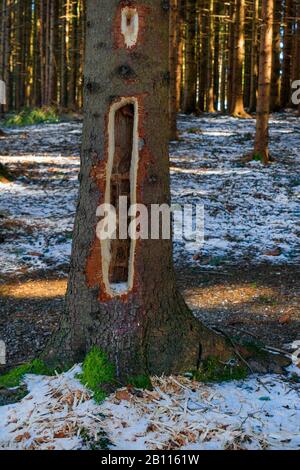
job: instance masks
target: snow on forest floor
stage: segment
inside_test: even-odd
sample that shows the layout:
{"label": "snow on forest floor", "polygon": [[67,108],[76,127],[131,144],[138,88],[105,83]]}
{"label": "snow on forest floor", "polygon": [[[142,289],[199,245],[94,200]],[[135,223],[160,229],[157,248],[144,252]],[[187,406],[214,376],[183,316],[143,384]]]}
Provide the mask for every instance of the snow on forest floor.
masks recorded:
{"label": "snow on forest floor", "polygon": [[182,377],[153,378],[154,391],[139,391],[132,389],[122,389],[113,394],[101,405],[96,404],[89,393],[76,379],[76,375],[80,370],[80,366],[75,366],[72,370],[57,377],[26,376],[26,382],[30,393],[20,403],[0,407],[0,449],[8,449],[73,450],[105,445],[115,450],[172,450],[177,449],[190,450],[291,449],[300,450],[300,385],[271,375],[259,379],[255,376],[243,381],[223,384],[207,385]]}
{"label": "snow on forest floor", "polygon": [[[290,115],[274,115],[271,121],[271,153],[276,162],[266,169],[258,162],[242,163],[241,158],[252,151],[255,120],[237,120],[233,118],[220,116],[212,117],[204,116],[199,118],[180,116],[179,123],[182,141],[171,144],[172,197],[174,203],[204,205],[205,215],[205,242],[203,247],[184,241],[175,241],[175,258],[181,262],[199,264],[208,269],[229,264],[253,264],[260,263],[299,264],[300,253],[300,118]],[[22,176],[10,185],[0,184],[1,266],[2,274],[65,266],[69,259],[74,215],[77,198],[81,123],[72,122],[14,130],[0,142],[0,163],[7,164],[12,170],[19,171]]]}
{"label": "snow on forest floor", "polygon": [[212,118],[189,118],[181,116],[180,126],[183,142],[171,145],[172,185],[173,198],[177,202],[204,204],[205,214],[205,244],[198,254],[193,244],[178,245],[176,251],[180,257],[184,256],[188,259],[193,255],[202,265],[215,266],[230,264],[251,264],[268,262],[277,263],[299,263],[300,253],[300,117],[278,115],[271,118],[271,155],[277,162],[266,169],[258,162],[242,163],[242,157],[250,154],[253,149],[255,126],[255,120],[238,120],[224,116]]}

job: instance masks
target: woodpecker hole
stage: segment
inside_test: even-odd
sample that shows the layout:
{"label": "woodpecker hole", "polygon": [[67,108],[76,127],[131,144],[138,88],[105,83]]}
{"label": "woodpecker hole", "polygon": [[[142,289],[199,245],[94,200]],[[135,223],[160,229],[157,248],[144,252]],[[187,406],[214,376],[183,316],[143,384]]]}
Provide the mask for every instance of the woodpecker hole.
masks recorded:
{"label": "woodpecker hole", "polygon": [[131,48],[136,45],[138,37],[139,27],[139,18],[138,13],[136,8],[126,7],[121,10],[121,32],[124,38],[125,45],[127,48]]}
{"label": "woodpecker hole", "polygon": [[114,239],[101,241],[102,247],[102,261],[103,277],[107,292],[113,296],[125,294],[133,287],[135,243],[128,235],[130,220],[128,213],[122,214],[122,220],[119,219],[119,211],[120,197],[127,202],[127,208],[136,203],[137,171],[138,167],[138,148],[139,144],[138,131],[138,106],[136,98],[123,98],[110,107],[108,130],[109,138],[108,159],[106,177],[106,183],[105,202],[115,207],[117,217],[116,234]]}

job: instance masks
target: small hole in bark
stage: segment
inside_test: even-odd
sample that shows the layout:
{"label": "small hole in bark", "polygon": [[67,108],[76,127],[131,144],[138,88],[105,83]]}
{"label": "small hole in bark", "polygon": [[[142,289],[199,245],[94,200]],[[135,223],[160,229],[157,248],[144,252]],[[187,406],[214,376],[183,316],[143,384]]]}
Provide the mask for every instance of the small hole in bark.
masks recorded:
{"label": "small hole in bark", "polygon": [[124,41],[127,48],[130,48],[136,45],[138,37],[139,24],[139,20],[137,8],[126,7],[122,9],[121,16],[121,32],[124,37]]}

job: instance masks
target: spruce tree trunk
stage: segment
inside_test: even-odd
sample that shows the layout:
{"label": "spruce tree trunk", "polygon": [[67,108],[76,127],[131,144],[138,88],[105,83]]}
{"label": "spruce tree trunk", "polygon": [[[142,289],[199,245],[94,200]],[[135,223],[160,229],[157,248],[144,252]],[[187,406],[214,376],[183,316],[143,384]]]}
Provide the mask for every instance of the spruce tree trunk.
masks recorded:
{"label": "spruce tree trunk", "polygon": [[274,7],[274,16],[273,39],[273,57],[272,74],[271,97],[271,112],[275,112],[281,110],[280,94],[281,72],[281,31],[282,9],[282,0],[275,0]]}
{"label": "spruce tree trunk", "polygon": [[292,29],[293,23],[292,19],[293,13],[293,0],[285,0],[284,19],[284,28],[283,51],[282,79],[281,82],[281,107],[284,108],[290,104],[291,96],[291,67],[292,45]]}
{"label": "spruce tree trunk", "polygon": [[177,0],[177,25],[178,29],[177,33],[178,37],[178,43],[176,63],[177,63],[176,72],[176,109],[178,113],[182,107],[183,71],[183,55],[184,33],[184,0]]}
{"label": "spruce tree trunk", "polygon": [[249,108],[250,112],[255,112],[256,110],[257,95],[258,81],[258,31],[259,9],[259,0],[253,0],[252,26],[251,41],[251,63],[250,94],[250,99]]}
{"label": "spruce tree trunk", "polygon": [[213,20],[215,33],[214,44],[214,62],[213,66],[214,70],[213,69],[214,91],[214,106],[215,110],[218,110],[220,94],[219,92],[220,78],[220,51],[221,47],[220,42],[220,30],[221,26],[219,17],[222,9],[220,2],[217,0],[215,3],[215,16]]}
{"label": "spruce tree trunk", "polygon": [[207,80],[206,99],[206,104],[207,112],[211,113],[215,113],[215,107],[214,84],[214,57],[215,39],[214,32],[215,34],[214,25],[214,0],[209,0],[209,5],[207,27],[207,43],[208,47],[207,52],[207,75],[206,82]]}
{"label": "spruce tree trunk", "polygon": [[178,12],[178,0],[171,0],[170,21],[170,101],[170,140],[175,140],[178,138],[177,129],[177,69],[178,49],[179,45]]}
{"label": "spruce tree trunk", "polygon": [[243,118],[248,116],[244,109],[243,90],[243,70],[245,58],[245,0],[236,0],[236,12],[235,35],[235,42],[234,61],[232,83],[232,90],[231,113],[234,117],[238,117]]}
{"label": "spruce tree trunk", "polygon": [[197,71],[195,47],[196,45],[196,0],[186,0],[186,32],[185,55],[185,77],[184,88],[183,111],[184,113],[189,114],[195,112],[196,108],[196,93]]}
{"label": "spruce tree trunk", "polygon": [[200,47],[199,48],[200,51],[198,55],[198,64],[199,86],[198,112],[202,112],[207,110],[206,101],[207,75],[208,58],[207,51],[208,53],[207,30],[208,19],[207,10],[207,0],[203,0],[200,4],[200,7],[198,15],[198,31]]}
{"label": "spruce tree trunk", "polygon": [[228,85],[227,90],[227,110],[229,114],[232,108],[233,100],[233,89],[234,83],[233,79],[234,75],[235,49],[235,29],[237,12],[236,9],[236,0],[232,1],[234,2],[230,2],[229,9],[229,19],[230,23],[229,28],[228,51],[228,70],[227,81]]}
{"label": "spruce tree trunk", "polygon": [[254,154],[261,157],[262,161],[267,165],[269,161],[269,153],[268,149],[269,139],[269,123],[270,101],[271,82],[272,72],[272,50],[273,28],[274,4],[274,0],[263,0],[262,7],[262,22],[260,51],[259,74],[259,86],[257,108],[257,121],[255,145]]}
{"label": "spruce tree trunk", "polygon": [[[300,80],[300,0],[295,0],[295,13],[294,11],[295,17],[295,21],[294,42],[293,49],[292,64],[293,68],[292,79],[293,82],[299,80]],[[293,106],[295,106],[294,103]]]}
{"label": "spruce tree trunk", "polygon": [[[169,126],[168,98],[169,94],[168,64],[169,32],[169,12],[166,3],[159,0],[146,0],[135,2],[132,13],[139,15],[137,42],[127,48],[120,30],[121,15],[124,11],[119,0],[87,0],[87,34],[85,74],[85,115],[81,161],[79,202],[76,215],[70,273],[66,303],[66,312],[60,330],[54,339],[48,352],[48,359],[59,357],[63,360],[81,360],[93,345],[97,345],[108,354],[110,359],[115,365],[120,378],[143,373],[177,373],[197,367],[202,359],[210,355],[228,357],[224,338],[213,333],[197,321],[188,309],[177,290],[174,277],[171,240],[137,240],[132,259],[132,276],[127,291],[119,295],[110,290],[104,264],[108,261],[107,254],[96,235],[96,227],[99,220],[96,215],[97,207],[106,200],[105,194],[122,176],[115,167],[111,176],[108,170],[108,160],[114,148],[109,138],[114,125],[115,159],[120,152],[124,158],[133,155],[132,136],[132,120],[138,124],[134,129],[134,139],[138,144],[138,163],[131,163],[137,173],[136,180],[131,180],[130,199],[146,205],[170,203],[170,193],[168,148]],[[118,277],[124,281],[124,272],[110,265],[113,270],[113,283]],[[113,109],[119,109],[113,124],[108,127],[108,117]]]}

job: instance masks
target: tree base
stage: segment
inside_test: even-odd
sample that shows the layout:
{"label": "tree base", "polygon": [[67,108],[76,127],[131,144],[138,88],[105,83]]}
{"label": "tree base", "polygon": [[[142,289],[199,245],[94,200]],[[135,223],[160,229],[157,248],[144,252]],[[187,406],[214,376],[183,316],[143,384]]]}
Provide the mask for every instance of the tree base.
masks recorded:
{"label": "tree base", "polygon": [[[100,335],[95,332],[91,337],[80,337],[81,344],[86,343],[86,348],[74,348],[74,339],[71,334],[72,329],[65,320],[61,327],[53,337],[42,357],[49,365],[64,368],[69,367],[76,363],[82,362],[87,354],[93,346],[97,346],[108,354],[109,360],[115,364],[118,380],[124,384],[129,377],[141,375],[178,375],[199,370],[204,361],[210,358],[218,359],[223,364],[233,362],[248,369],[250,373],[283,373],[285,368],[292,362],[283,355],[270,353],[266,351],[262,354],[235,343],[220,331],[212,330],[197,320],[183,301],[177,303],[178,307],[166,323],[162,312],[160,324],[149,325],[142,337],[137,337],[135,351],[130,350],[127,355],[124,345],[110,344],[106,349]],[[81,330],[81,335],[85,333]]]}
{"label": "tree base", "polygon": [[252,115],[249,114],[245,111],[234,111],[236,112],[232,112],[231,115],[232,117],[242,119],[254,119]]}

